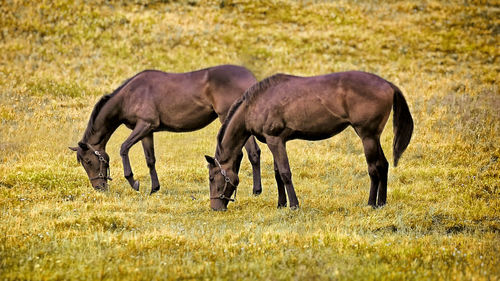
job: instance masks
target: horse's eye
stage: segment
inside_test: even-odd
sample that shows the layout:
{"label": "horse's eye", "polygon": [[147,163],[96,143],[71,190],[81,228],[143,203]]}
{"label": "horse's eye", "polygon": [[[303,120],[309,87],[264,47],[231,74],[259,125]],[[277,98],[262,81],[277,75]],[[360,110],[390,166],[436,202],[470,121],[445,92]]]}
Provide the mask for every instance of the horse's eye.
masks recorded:
{"label": "horse's eye", "polygon": [[92,162],[88,159],[86,159],[84,160],[86,164],[90,165],[91,163]]}
{"label": "horse's eye", "polygon": [[213,181],[214,177],[212,176],[210,176],[209,179],[211,181]]}

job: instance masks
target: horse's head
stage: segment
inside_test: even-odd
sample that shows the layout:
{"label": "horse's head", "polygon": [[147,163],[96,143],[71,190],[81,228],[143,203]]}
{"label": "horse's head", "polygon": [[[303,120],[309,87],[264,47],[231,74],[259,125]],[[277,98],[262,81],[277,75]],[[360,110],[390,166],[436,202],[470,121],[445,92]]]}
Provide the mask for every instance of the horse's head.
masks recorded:
{"label": "horse's head", "polygon": [[208,163],[209,174],[210,196],[210,206],[213,210],[218,211],[223,211],[227,210],[227,206],[230,201],[235,201],[231,197],[234,191],[236,199],[236,192],[239,181],[237,174],[231,169],[223,169],[221,165],[218,160],[209,156],[205,156]]}
{"label": "horse's head", "polygon": [[109,175],[109,157],[104,150],[100,151],[96,150],[88,144],[82,142],[78,142],[78,147],[68,147],[77,153],[77,161],[82,164],[85,170],[94,189],[102,191],[107,191],[108,187],[107,181],[112,179]]}

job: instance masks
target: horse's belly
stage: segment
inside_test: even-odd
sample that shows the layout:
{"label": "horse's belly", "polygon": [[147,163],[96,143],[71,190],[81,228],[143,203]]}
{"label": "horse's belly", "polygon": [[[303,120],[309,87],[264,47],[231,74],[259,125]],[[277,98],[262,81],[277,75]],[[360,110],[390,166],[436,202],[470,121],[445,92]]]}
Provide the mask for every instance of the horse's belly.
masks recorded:
{"label": "horse's belly", "polygon": [[349,124],[348,120],[340,114],[336,114],[333,110],[329,110],[323,105],[316,104],[316,106],[312,106],[308,108],[301,108],[301,110],[297,110],[289,111],[284,114],[284,121],[285,127],[289,129],[295,137],[308,140],[316,140],[328,138],[344,130]]}
{"label": "horse's belly", "polygon": [[290,130],[290,134],[289,139],[319,140],[326,139],[331,137],[343,131],[349,124],[347,121],[341,120],[333,120],[309,120],[309,124],[303,123],[292,123],[287,124],[287,128]]}
{"label": "horse's belly", "polygon": [[192,110],[188,111],[178,110],[171,110],[162,115],[161,117],[159,130],[165,131],[182,132],[186,132],[198,130],[205,127],[217,118],[217,114],[211,110],[206,110],[200,109],[198,110]]}

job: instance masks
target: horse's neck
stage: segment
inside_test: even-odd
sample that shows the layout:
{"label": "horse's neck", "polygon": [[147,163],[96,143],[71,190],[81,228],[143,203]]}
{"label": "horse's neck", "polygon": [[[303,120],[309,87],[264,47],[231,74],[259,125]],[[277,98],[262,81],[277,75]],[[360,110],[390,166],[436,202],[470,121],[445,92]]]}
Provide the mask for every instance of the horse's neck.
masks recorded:
{"label": "horse's neck", "polygon": [[238,156],[242,153],[242,149],[246,142],[250,136],[250,132],[248,132],[246,128],[245,119],[246,107],[242,104],[232,116],[230,121],[227,125],[221,142],[217,145],[216,158],[222,163],[229,163],[233,167],[238,160]]}
{"label": "horse's neck", "polygon": [[109,100],[103,107],[98,114],[95,119],[92,125],[91,124],[92,128],[87,128],[84,138],[86,138],[85,142],[92,145],[95,145],[97,148],[104,149],[111,136],[114,132],[121,124],[118,117],[118,111],[115,105],[117,101]]}

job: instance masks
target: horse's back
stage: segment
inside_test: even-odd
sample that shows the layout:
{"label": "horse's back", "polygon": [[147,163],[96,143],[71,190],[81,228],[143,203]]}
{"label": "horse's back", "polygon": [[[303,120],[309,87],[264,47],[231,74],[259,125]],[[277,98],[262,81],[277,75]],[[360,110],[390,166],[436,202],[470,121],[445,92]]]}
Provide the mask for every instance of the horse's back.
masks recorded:
{"label": "horse's back", "polygon": [[242,66],[232,65],[220,65],[214,67],[208,68],[209,76],[210,80],[216,83],[226,84],[233,81],[240,80],[247,81],[255,83],[255,78],[252,72],[246,68]]}
{"label": "horse's back", "polygon": [[154,70],[146,70],[137,74],[128,81],[119,92],[124,118],[129,121],[131,128],[137,119],[143,119],[158,126],[158,130],[181,131],[190,131],[200,129],[214,120],[218,116],[224,116],[233,102],[241,96],[247,88],[255,82],[255,78],[249,70],[243,67],[234,65],[222,65],[183,73],[171,73]]}
{"label": "horse's back", "polygon": [[[228,89],[233,90],[236,88],[245,90],[257,81],[254,76],[246,67],[232,65],[220,65],[190,72],[178,73],[173,73],[156,70],[145,70],[137,74],[127,82],[124,88],[125,92],[133,93],[137,89],[141,87],[152,89],[164,94],[193,95],[201,95],[209,86],[213,89]],[[143,91],[141,94],[145,94]]]}
{"label": "horse's back", "polygon": [[363,72],[351,71],[308,77],[281,75],[275,79],[280,80],[250,97],[249,107],[251,112],[249,118],[250,126],[255,130],[261,128],[271,134],[280,134],[286,131],[290,138],[315,139],[324,139],[341,131],[348,125],[356,126],[362,123],[385,123],[391,109],[393,96],[393,91],[389,83],[383,79],[373,74]]}

